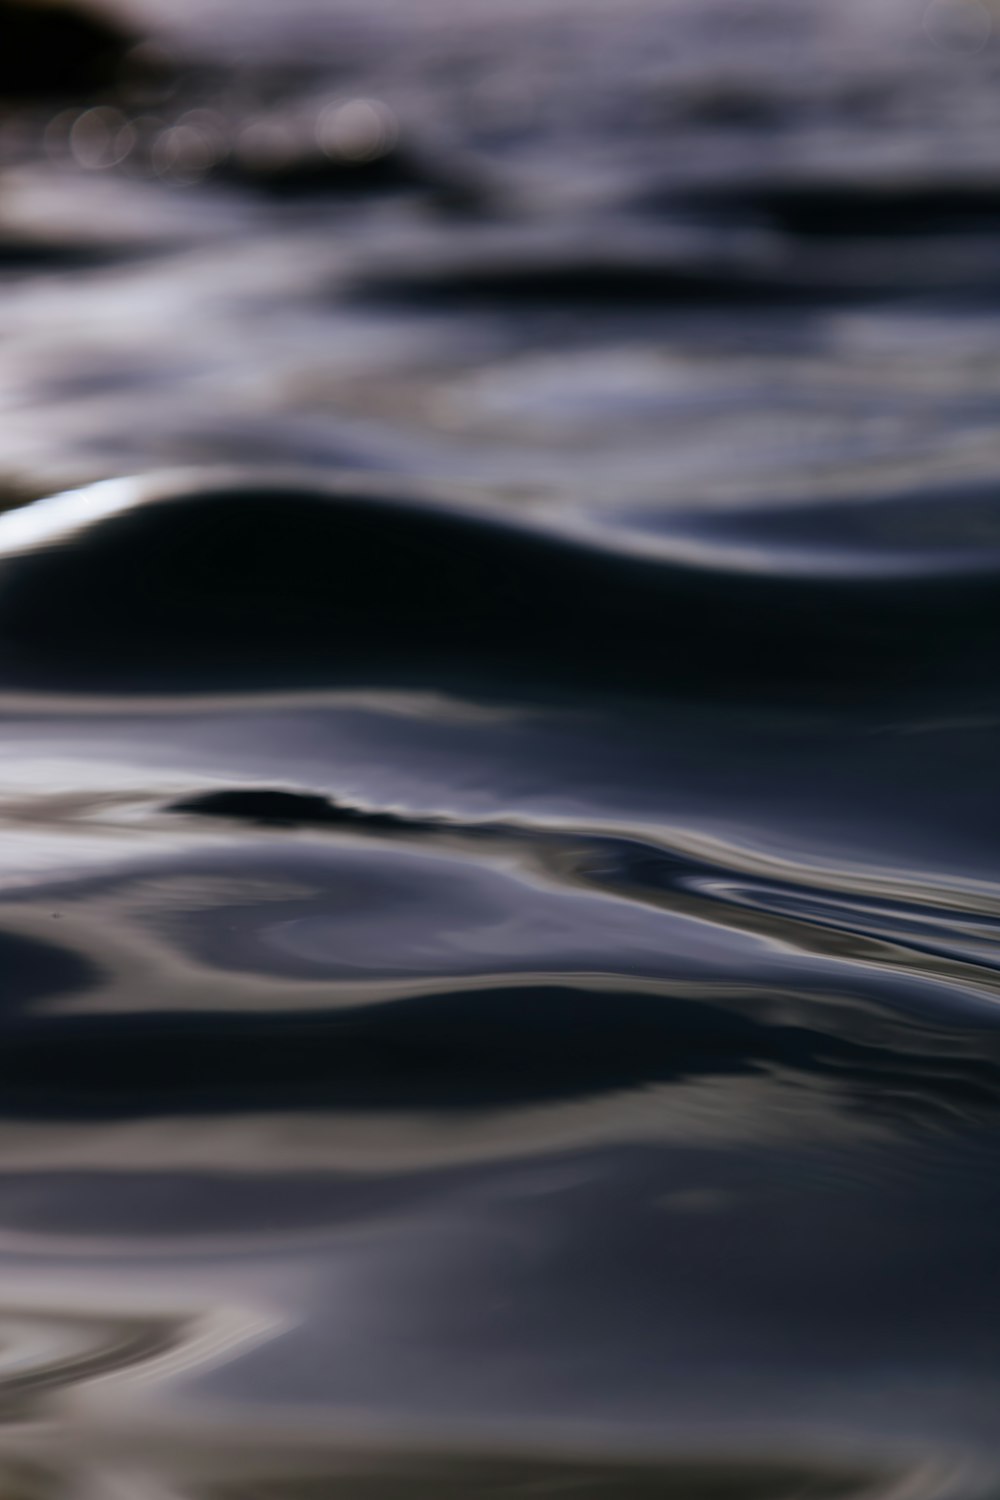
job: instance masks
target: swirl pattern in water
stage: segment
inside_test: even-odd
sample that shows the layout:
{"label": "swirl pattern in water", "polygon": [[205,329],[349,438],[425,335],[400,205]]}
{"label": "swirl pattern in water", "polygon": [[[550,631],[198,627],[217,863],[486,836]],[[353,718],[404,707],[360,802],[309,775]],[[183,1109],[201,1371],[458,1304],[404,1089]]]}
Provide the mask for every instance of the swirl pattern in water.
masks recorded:
{"label": "swirl pattern in water", "polygon": [[990,0],[753,0],[429,4],[143,0],[86,16],[67,1],[0,0],[0,489],[0,1395],[0,1491],[23,1500],[375,1500],[562,1495],[614,1500],[689,1493],[717,1500],[987,1500],[1000,1478],[1000,885],[996,852],[1000,634],[1000,172],[995,157],[1000,16]]}

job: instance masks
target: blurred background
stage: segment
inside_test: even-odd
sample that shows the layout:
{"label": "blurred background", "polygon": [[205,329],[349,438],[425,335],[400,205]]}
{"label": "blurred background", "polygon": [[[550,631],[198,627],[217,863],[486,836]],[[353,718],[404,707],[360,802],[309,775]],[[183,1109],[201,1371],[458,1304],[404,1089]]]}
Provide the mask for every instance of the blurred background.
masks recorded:
{"label": "blurred background", "polygon": [[399,0],[137,0],[95,7],[4,0],[0,76],[0,475],[13,496],[152,467],[209,463],[336,466],[485,481],[581,506],[618,506],[636,526],[650,510],[939,482],[989,473],[996,462],[997,267],[1000,250],[1000,15],[988,0],[577,0],[432,0],[418,6]]}

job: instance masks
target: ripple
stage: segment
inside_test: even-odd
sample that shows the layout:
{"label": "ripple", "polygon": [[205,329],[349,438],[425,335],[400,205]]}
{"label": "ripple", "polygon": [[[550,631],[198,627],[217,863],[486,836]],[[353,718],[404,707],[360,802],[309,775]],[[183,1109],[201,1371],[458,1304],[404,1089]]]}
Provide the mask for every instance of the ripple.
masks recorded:
{"label": "ripple", "polygon": [[[1000,1294],[1000,888],[996,866],[1000,562],[995,55],[939,45],[905,3],[673,0],[669,16],[647,1],[514,0],[500,17],[431,0],[404,17],[395,0],[142,0],[141,22],[164,32],[142,48],[107,22],[107,75],[89,45],[62,70],[77,104],[10,109],[2,123],[0,411],[7,417],[0,548],[0,1491],[22,1500],[549,1494],[846,1500],[981,1500],[996,1493]],[[57,0],[48,55],[62,69],[69,10]]]}

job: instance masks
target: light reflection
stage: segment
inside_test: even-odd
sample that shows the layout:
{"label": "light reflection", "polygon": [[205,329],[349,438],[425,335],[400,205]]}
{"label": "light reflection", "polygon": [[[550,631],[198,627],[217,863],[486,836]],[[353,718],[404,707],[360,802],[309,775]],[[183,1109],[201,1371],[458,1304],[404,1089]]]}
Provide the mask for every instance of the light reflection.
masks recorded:
{"label": "light reflection", "polygon": [[379,100],[361,98],[330,103],[321,113],[316,124],[316,139],[323,151],[331,158],[358,162],[371,161],[387,154],[397,142],[399,130],[397,119],[389,107]]}
{"label": "light reflection", "polygon": [[204,176],[220,160],[224,147],[201,127],[193,124],[181,123],[164,131],[156,137],[151,149],[151,164],[155,174],[178,183],[194,183]]}
{"label": "light reflection", "polygon": [[136,133],[120,110],[106,106],[99,106],[87,110],[78,116],[69,130],[68,139],[69,148],[77,164],[87,170],[105,169],[117,165],[126,158],[135,145]]}
{"label": "light reflection", "polygon": [[931,0],[924,13],[924,30],[934,44],[944,50],[967,55],[982,51],[988,44],[993,33],[993,17],[989,8],[980,0]]}

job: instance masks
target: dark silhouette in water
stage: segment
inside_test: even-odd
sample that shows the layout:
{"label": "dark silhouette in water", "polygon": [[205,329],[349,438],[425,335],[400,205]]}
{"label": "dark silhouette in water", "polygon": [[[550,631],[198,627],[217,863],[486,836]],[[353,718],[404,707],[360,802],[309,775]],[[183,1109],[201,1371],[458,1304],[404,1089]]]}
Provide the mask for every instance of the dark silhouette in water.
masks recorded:
{"label": "dark silhouette in water", "polygon": [[206,817],[243,821],[262,826],[289,827],[303,826],[324,827],[360,827],[372,830],[398,831],[402,827],[412,828],[415,821],[392,814],[365,810],[343,805],[321,795],[277,789],[248,787],[203,793],[170,805],[168,811]]}
{"label": "dark silhouette in water", "polygon": [[144,692],[356,684],[439,688],[523,697],[563,690],[830,701],[867,702],[931,692],[953,697],[990,681],[1000,639],[1000,595],[992,571],[901,578],[892,574],[810,578],[766,575],[706,563],[699,566],[617,552],[509,520],[340,490],[220,487],[155,496],[72,530],[72,546],[58,536],[0,559],[0,682],[21,687]]}

